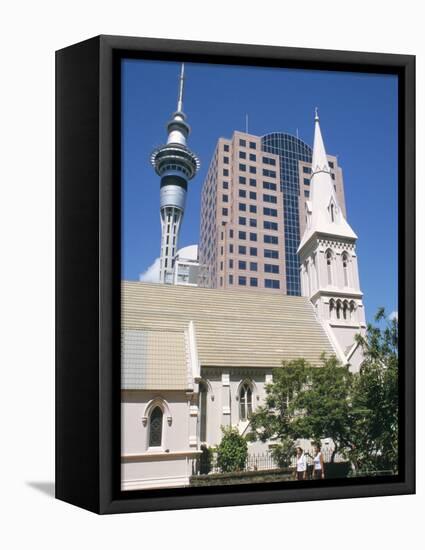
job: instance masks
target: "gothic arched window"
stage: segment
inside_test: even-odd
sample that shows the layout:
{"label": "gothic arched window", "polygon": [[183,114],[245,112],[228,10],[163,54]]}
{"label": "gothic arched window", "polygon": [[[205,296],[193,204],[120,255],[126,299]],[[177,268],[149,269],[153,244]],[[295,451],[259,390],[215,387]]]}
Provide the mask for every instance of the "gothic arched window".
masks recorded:
{"label": "gothic arched window", "polygon": [[356,305],[354,301],[350,301],[350,319],[353,321],[357,320],[356,319]]}
{"label": "gothic arched window", "polygon": [[344,285],[347,286],[348,286],[349,282],[348,273],[348,256],[347,252],[344,251],[341,257],[342,257],[342,261],[344,277]]}
{"label": "gothic arched window", "polygon": [[332,252],[329,248],[326,252],[325,256],[326,256],[327,271],[328,285],[331,285],[332,283]]}
{"label": "gothic arched window", "polygon": [[331,299],[329,302],[329,318],[332,319],[334,318],[335,310],[335,303],[334,299]]}
{"label": "gothic arched window", "polygon": [[331,202],[330,209],[331,221],[334,222],[335,220],[334,208],[334,204],[332,203]]}
{"label": "gothic arched window", "polygon": [[340,319],[341,317],[341,313],[342,305],[340,300],[338,300],[336,305],[336,309],[337,319]]}
{"label": "gothic arched window", "polygon": [[246,420],[250,418],[252,413],[252,389],[249,383],[244,383],[241,387],[239,395],[240,407],[239,406],[240,412],[240,420]]}
{"label": "gothic arched window", "polygon": [[205,383],[201,383],[199,387],[199,400],[200,422],[200,442],[206,442],[207,422],[207,399],[208,389]]}
{"label": "gothic arched window", "polygon": [[342,306],[343,312],[343,316],[344,320],[347,320],[348,316],[348,312],[349,308],[348,303],[346,300],[343,303],[343,308]]}
{"label": "gothic arched window", "polygon": [[162,443],[163,412],[160,407],[156,406],[152,411],[150,416],[149,423],[149,447],[160,447]]}

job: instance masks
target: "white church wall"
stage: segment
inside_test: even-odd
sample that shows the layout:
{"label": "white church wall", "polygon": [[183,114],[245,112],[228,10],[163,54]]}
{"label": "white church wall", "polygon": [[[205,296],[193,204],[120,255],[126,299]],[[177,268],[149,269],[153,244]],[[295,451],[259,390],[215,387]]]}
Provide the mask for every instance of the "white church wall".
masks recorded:
{"label": "white church wall", "polygon": [[167,449],[171,452],[189,449],[189,405],[187,397],[183,391],[165,391],[161,392],[140,390],[141,391],[122,391],[122,454],[142,454],[148,451],[149,420],[147,416],[149,403],[156,399],[165,403],[170,413],[164,411],[163,426],[163,443],[162,448],[165,452]]}

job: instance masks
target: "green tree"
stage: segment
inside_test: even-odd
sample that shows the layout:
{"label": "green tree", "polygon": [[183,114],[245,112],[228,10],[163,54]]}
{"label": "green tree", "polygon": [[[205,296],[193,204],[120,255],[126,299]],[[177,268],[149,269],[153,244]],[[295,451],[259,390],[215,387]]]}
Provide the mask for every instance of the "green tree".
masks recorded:
{"label": "green tree", "polygon": [[398,454],[398,318],[387,319],[382,308],[375,318],[377,323],[384,323],[385,327],[368,325],[366,335],[356,337],[362,347],[365,359],[359,373],[353,375],[347,366],[342,366],[335,357],[322,357],[322,367],[313,367],[302,358],[284,363],[273,372],[273,383],[266,386],[266,404],[256,410],[251,419],[251,438],[275,442],[273,454],[279,465],[289,465],[295,440],[300,438],[318,440],[331,437],[335,445],[332,461],[339,450],[351,462],[355,470],[397,470]]}
{"label": "green tree", "polygon": [[248,447],[246,439],[240,435],[237,428],[229,427],[222,427],[223,436],[221,441],[217,448],[217,464],[222,472],[230,472],[243,470],[245,466],[248,452]]}
{"label": "green tree", "polygon": [[384,308],[380,308],[374,320],[382,326],[368,325],[365,337],[358,336],[358,340],[363,349],[365,359],[362,365],[359,375],[355,377],[352,392],[353,417],[351,439],[352,445],[349,456],[356,468],[363,470],[390,470],[394,472],[398,471],[398,416],[399,412],[398,399],[398,321],[397,317],[387,318]]}
{"label": "green tree", "polygon": [[329,358],[322,356],[322,367],[314,367],[302,359],[285,362],[273,372],[273,383],[266,387],[266,403],[254,413],[251,420],[252,437],[265,441],[273,439],[278,443],[273,452],[280,465],[287,465],[296,439],[303,438],[315,440],[331,437],[335,444],[334,456],[340,447],[346,444],[348,433],[348,422],[350,411],[350,391],[352,383],[352,376],[347,367],[341,366],[334,356]]}

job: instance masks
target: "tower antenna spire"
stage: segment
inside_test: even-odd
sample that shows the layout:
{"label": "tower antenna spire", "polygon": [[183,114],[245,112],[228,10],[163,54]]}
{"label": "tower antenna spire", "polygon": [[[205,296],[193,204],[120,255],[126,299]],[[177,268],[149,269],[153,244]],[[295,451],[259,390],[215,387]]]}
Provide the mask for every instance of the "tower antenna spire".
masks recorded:
{"label": "tower antenna spire", "polygon": [[183,102],[184,82],[184,63],[182,63],[181,68],[179,80],[179,90],[178,95],[177,110],[178,112],[182,112],[183,108]]}

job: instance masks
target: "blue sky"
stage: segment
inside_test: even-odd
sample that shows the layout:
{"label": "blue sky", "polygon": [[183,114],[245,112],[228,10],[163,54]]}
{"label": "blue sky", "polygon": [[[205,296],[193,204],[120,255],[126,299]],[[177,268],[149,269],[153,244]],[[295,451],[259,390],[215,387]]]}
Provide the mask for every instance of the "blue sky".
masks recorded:
{"label": "blue sky", "polygon": [[[298,129],[300,139],[312,145],[314,125],[314,108],[318,105],[325,146],[328,153],[337,155],[343,170],[348,220],[359,238],[357,245],[361,283],[368,321],[372,318],[378,307],[384,306],[389,313],[397,309],[397,76],[388,75],[198,64],[187,63],[184,108],[192,129],[188,144],[201,158],[201,168],[195,179],[190,182],[179,247],[198,242],[201,187],[218,137],[231,137],[234,130],[245,130],[245,114],[249,114],[249,132],[258,135],[279,131],[295,134]],[[158,256],[160,247],[159,180],[149,162],[150,151],[167,140],[165,126],[176,106],[179,63],[158,61],[124,60],[122,84],[122,275],[124,279],[137,280]]]}

